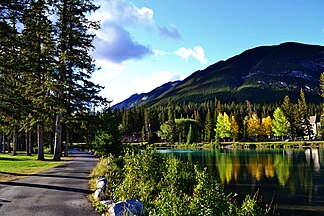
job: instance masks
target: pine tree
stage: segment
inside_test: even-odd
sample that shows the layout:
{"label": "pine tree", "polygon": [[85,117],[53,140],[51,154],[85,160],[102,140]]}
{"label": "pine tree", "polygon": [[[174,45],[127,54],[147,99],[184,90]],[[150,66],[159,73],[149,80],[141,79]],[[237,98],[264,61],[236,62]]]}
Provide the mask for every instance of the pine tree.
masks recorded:
{"label": "pine tree", "polygon": [[168,102],[168,120],[167,122],[170,128],[170,132],[169,136],[170,136],[169,138],[171,142],[175,142],[176,138],[176,126],[175,122],[174,107],[174,106],[170,99]]}
{"label": "pine tree", "polygon": [[192,143],[193,133],[192,129],[192,125],[190,123],[189,130],[187,136],[187,144],[191,144]]}
{"label": "pine tree", "polygon": [[152,135],[151,128],[151,112],[149,108],[145,108],[147,109],[144,109],[144,126],[145,132],[148,134],[145,134],[147,138],[146,137],[146,141],[150,142],[150,136]]}
{"label": "pine tree", "polygon": [[310,117],[308,113],[308,109],[305,97],[304,91],[301,88],[300,93],[300,99],[298,99],[298,109],[302,123],[303,129],[304,129],[304,133],[310,140],[310,137],[312,134],[311,126],[310,121]]}
{"label": "pine tree", "polygon": [[53,15],[50,9],[51,5],[49,1],[45,0],[35,1],[31,0],[24,13],[24,20],[23,18],[24,29],[22,33],[22,51],[25,57],[24,60],[25,71],[24,69],[25,89],[26,89],[25,94],[27,98],[29,98],[31,106],[26,117],[26,125],[36,125],[38,152],[38,160],[44,160],[44,140],[43,133],[46,123],[52,123],[51,117],[53,114],[51,107],[53,107],[53,101],[50,92],[54,85],[51,81],[54,75],[55,59],[55,43],[53,34],[54,30],[52,23],[48,18],[48,15]]}
{"label": "pine tree", "polygon": [[56,13],[58,19],[55,24],[57,29],[57,52],[59,59],[56,69],[55,86],[55,110],[56,114],[55,121],[55,141],[54,160],[60,160],[61,155],[62,133],[62,124],[72,118],[74,112],[90,112],[92,106],[96,106],[104,100],[97,95],[102,87],[96,85],[89,80],[96,68],[92,57],[89,53],[90,49],[94,48],[92,43],[94,35],[89,33],[91,29],[98,29],[98,23],[90,21],[86,15],[93,12],[99,8],[93,4],[91,0],[84,1],[66,0],[60,1],[54,1]]}
{"label": "pine tree", "polygon": [[290,103],[290,99],[289,96],[285,96],[284,99],[282,106],[281,106],[285,116],[286,116],[288,122],[290,137],[291,135],[292,139],[295,139],[297,129],[296,126],[297,120],[295,115],[294,114],[294,105]]}
{"label": "pine tree", "polygon": [[206,142],[210,142],[212,141],[213,133],[213,124],[211,112],[209,107],[208,106],[207,115],[206,113],[205,128],[205,140]]}
{"label": "pine tree", "polygon": [[24,89],[22,88],[23,82],[23,77],[21,73],[22,60],[21,49],[21,31],[18,27],[19,23],[21,23],[22,15],[25,6],[24,1],[20,0],[15,1],[1,1],[0,4],[0,63],[0,80],[1,84],[0,89],[0,112],[5,118],[5,123],[2,125],[6,127],[7,132],[11,131],[13,143],[13,149],[12,154],[16,156],[18,146],[17,131],[22,119],[23,114],[26,103],[26,99],[23,95]]}
{"label": "pine tree", "polygon": [[[323,140],[324,137],[324,104],[322,104],[321,117],[321,128],[320,133]],[[324,72],[322,72],[320,77],[320,81],[321,95],[323,99],[324,97]]]}

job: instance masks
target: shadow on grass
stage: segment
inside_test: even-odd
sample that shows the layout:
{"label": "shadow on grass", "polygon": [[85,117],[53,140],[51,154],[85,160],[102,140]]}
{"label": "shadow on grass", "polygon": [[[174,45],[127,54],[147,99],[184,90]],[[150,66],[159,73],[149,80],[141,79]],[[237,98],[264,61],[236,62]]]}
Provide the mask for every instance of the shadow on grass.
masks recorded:
{"label": "shadow on grass", "polygon": [[86,194],[91,194],[91,190],[76,188],[60,186],[47,185],[37,184],[24,183],[16,182],[0,182],[0,185],[15,186],[24,187],[39,188],[51,190],[65,191],[70,192]]}
{"label": "shadow on grass", "polygon": [[0,156],[0,162],[1,160],[10,161],[23,161],[27,159],[19,158],[15,158],[15,156],[9,157],[11,158],[6,157],[4,158]]}

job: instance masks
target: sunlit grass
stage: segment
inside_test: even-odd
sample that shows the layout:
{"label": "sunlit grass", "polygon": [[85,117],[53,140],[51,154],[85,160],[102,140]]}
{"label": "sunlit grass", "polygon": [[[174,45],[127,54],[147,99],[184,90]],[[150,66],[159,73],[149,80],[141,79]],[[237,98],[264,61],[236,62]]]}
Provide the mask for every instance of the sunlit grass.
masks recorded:
{"label": "sunlit grass", "polygon": [[52,168],[64,163],[68,161],[74,159],[71,157],[62,157],[62,161],[52,161],[53,155],[49,154],[45,154],[45,160],[41,161],[37,160],[37,153],[32,156],[26,156],[23,152],[19,152],[17,156],[13,156],[10,154],[0,154],[0,181],[9,181],[26,177],[30,175],[35,174],[44,170]]}

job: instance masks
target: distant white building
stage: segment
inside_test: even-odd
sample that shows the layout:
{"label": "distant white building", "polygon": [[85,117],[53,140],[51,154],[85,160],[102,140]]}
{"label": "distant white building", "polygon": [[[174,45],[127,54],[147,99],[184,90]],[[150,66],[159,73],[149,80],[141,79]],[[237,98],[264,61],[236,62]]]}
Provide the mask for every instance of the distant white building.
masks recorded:
{"label": "distant white building", "polygon": [[317,139],[315,138],[320,137],[320,131],[321,125],[320,116],[318,115],[313,115],[315,116],[310,116],[310,121],[312,133],[311,139]]}

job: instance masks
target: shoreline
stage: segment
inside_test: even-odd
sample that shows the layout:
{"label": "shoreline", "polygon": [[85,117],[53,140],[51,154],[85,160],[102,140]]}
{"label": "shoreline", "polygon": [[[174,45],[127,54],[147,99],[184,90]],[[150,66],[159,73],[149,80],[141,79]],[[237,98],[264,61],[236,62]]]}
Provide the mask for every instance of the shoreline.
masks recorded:
{"label": "shoreline", "polygon": [[287,141],[289,142],[281,141],[274,141],[268,142],[260,141],[258,142],[221,142],[217,144],[215,143],[200,143],[190,144],[166,143],[156,143],[152,144],[144,143],[124,143],[124,146],[134,148],[147,148],[151,149],[156,148],[164,148],[179,149],[183,148],[187,149],[192,148],[200,149],[207,148],[212,148],[245,149],[268,148],[324,148],[324,141]]}

